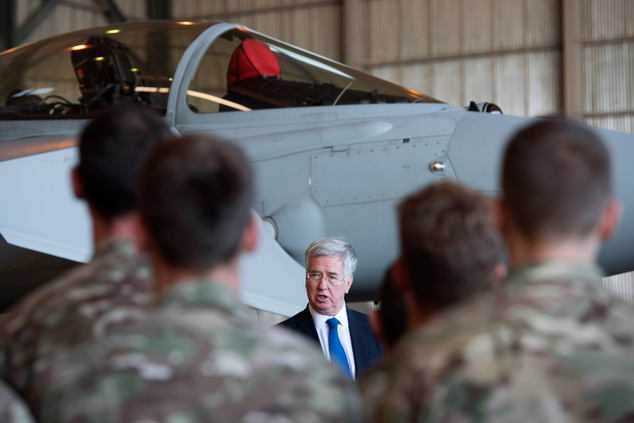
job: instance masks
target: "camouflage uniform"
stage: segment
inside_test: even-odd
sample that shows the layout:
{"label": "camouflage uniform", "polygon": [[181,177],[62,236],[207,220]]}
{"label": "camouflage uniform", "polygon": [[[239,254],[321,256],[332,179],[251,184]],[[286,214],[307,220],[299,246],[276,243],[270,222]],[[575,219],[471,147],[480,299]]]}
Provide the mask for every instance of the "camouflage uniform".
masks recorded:
{"label": "camouflage uniform", "polygon": [[0,422],[5,423],[35,423],[30,413],[24,403],[4,382],[0,381]]}
{"label": "camouflage uniform", "polygon": [[312,344],[284,330],[266,327],[253,320],[248,310],[236,300],[233,293],[226,288],[208,281],[201,280],[182,283],[171,288],[162,299],[162,306],[147,313],[139,324],[110,328],[108,336],[83,347],[49,367],[37,384],[44,393],[40,414],[41,423],[80,422],[110,423],[119,422],[185,423],[204,422],[330,422],[361,421],[360,403],[355,386],[339,369],[326,361],[321,351]]}
{"label": "camouflage uniform", "polygon": [[137,254],[135,246],[125,238],[114,238],[100,243],[90,263],[77,267],[33,292],[0,318],[0,375],[31,404],[30,387],[33,379],[39,370],[45,367],[48,360],[83,341],[96,336],[109,324],[139,314],[136,310],[152,302],[154,298],[150,269],[146,259]]}
{"label": "camouflage uniform", "polygon": [[574,422],[631,421],[634,417],[634,307],[612,297],[600,287],[600,272],[594,267],[552,262],[519,268],[511,273],[497,295],[485,295],[454,307],[404,338],[385,367],[368,374],[360,383],[366,421],[415,422]]}

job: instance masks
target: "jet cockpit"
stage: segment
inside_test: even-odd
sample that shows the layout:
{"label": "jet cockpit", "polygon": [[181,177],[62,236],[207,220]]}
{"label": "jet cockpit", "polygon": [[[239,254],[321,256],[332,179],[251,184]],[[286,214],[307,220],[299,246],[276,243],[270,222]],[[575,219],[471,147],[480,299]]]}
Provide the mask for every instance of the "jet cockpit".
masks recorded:
{"label": "jet cockpit", "polygon": [[[213,23],[200,23],[193,25],[163,25],[161,31],[152,31],[147,25],[131,24],[125,30],[113,29],[98,35],[92,29],[25,46],[0,55],[0,119],[52,119],[87,118],[104,107],[121,103],[136,103],[151,107],[164,115],[172,82],[180,58],[194,39]],[[331,61],[314,54],[239,27],[225,31],[207,48],[187,91],[187,106],[197,113],[210,113],[222,111],[246,111],[271,108],[391,103],[440,102],[432,98]]]}

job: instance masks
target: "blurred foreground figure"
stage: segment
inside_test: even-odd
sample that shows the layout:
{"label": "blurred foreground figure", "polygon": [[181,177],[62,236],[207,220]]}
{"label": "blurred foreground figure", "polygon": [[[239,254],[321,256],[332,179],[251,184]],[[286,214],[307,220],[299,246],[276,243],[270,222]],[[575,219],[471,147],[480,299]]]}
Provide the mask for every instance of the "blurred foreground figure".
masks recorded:
{"label": "blurred foreground figure", "polygon": [[400,205],[399,212],[402,258],[395,266],[396,271],[401,265],[406,272],[392,279],[403,294],[408,317],[408,331],[395,346],[385,362],[359,381],[366,419],[370,421],[433,421],[433,415],[428,413],[435,396],[434,390],[450,369],[459,369],[465,358],[460,348],[472,339],[472,335],[480,336],[488,317],[485,312],[481,317],[473,312],[475,307],[468,299],[475,299],[475,305],[489,304],[495,270],[501,251],[501,242],[491,216],[488,199],[453,182],[443,182],[429,187],[412,195]]}
{"label": "blurred foreground figure", "polygon": [[503,196],[496,205],[499,226],[508,245],[511,270],[496,296],[472,300],[442,315],[419,332],[418,342],[413,337],[401,345],[405,359],[394,368],[388,379],[387,394],[372,418],[376,420],[391,420],[400,415],[405,421],[578,422],[624,422],[634,420],[634,312],[632,306],[612,297],[600,287],[601,273],[595,262],[601,242],[610,236],[618,220],[619,206],[612,198],[609,155],[602,143],[589,128],[566,122],[547,121],[535,124],[515,134],[506,151],[502,174]]}
{"label": "blurred foreground figure", "polygon": [[152,111],[138,107],[122,106],[109,109],[100,115],[84,129],[79,142],[79,165],[73,170],[72,179],[75,195],[87,202],[93,225],[94,255],[89,263],[77,267],[33,292],[2,316],[0,323],[0,373],[17,392],[23,395],[31,406],[39,400],[33,398],[32,381],[53,357],[88,339],[98,336],[101,330],[112,320],[121,320],[136,314],[135,310],[151,303],[154,297],[149,261],[138,252],[142,242],[138,235],[138,215],[135,209],[135,197],[140,170],[150,148],[170,133],[167,125]]}
{"label": "blurred foreground figure", "polygon": [[[358,421],[360,415],[359,402],[354,385],[311,344],[277,329],[267,328],[255,321],[237,298],[240,282],[238,271],[240,253],[254,250],[257,238],[257,225],[251,212],[254,190],[252,170],[238,147],[204,136],[187,136],[160,146],[152,152],[142,173],[139,190],[139,206],[156,277],[156,288],[160,306],[144,315],[141,323],[133,325],[111,325],[101,341],[87,345],[54,364],[40,380],[44,398],[41,415],[42,422],[180,422],[265,422],[269,421],[320,422]],[[261,283],[268,283],[266,271]]]}

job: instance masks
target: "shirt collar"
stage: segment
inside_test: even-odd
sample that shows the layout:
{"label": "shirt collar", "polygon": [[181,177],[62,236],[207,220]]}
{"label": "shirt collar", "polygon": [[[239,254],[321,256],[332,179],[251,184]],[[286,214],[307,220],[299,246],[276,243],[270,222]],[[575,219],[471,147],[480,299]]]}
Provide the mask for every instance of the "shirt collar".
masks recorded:
{"label": "shirt collar", "polygon": [[337,319],[344,328],[349,329],[348,319],[347,312],[347,307],[344,301],[342,308],[336,315],[332,316],[324,315],[317,312],[310,304],[308,305],[309,311],[313,319],[316,329],[318,329],[323,326],[326,325],[326,321],[333,317]]}

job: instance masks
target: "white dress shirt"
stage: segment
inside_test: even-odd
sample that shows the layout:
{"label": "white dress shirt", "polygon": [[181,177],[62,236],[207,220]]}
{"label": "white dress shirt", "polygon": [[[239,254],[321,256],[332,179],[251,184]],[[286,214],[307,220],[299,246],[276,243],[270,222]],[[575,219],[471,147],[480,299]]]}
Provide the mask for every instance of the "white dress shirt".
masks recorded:
{"label": "white dress shirt", "polygon": [[356,369],[351,341],[350,330],[345,302],[342,308],[335,316],[329,316],[320,314],[314,310],[309,303],[309,310],[313,320],[319,339],[323,352],[325,357],[330,361],[329,340],[328,336],[329,332],[329,328],[326,321],[333,317],[335,317],[339,322],[338,329],[338,335],[346,355],[353,379],[356,375]]}

